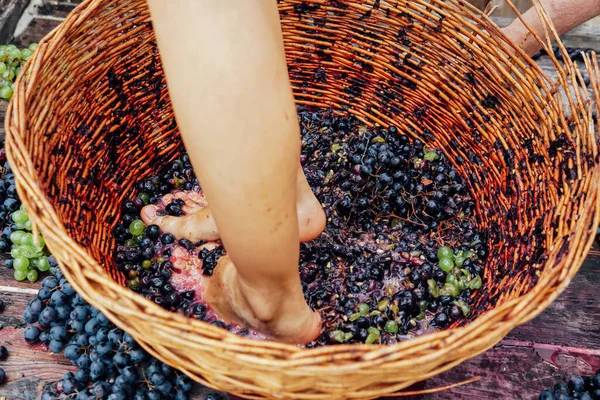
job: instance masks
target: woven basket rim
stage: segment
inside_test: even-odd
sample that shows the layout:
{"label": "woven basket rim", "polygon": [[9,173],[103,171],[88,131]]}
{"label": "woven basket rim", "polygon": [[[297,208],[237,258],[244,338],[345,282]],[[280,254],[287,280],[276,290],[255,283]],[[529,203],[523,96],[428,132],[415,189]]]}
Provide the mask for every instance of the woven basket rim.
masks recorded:
{"label": "woven basket rim", "polygon": [[[101,0],[84,0],[69,16],[65,21],[39,42],[38,47],[16,80],[14,95],[8,107],[5,120],[7,157],[16,178],[18,194],[27,208],[34,210],[30,215],[34,233],[38,231],[50,238],[45,241],[51,251],[57,246],[73,250],[68,263],[89,264],[94,268],[79,271],[79,281],[95,280],[111,287],[119,286],[121,298],[109,299],[100,296],[94,297],[82,288],[59,259],[61,269],[69,281],[83,298],[102,312],[119,328],[128,330],[128,326],[115,317],[115,309],[126,310],[129,299],[141,300],[145,304],[151,318],[176,320],[189,327],[188,332],[193,334],[194,328],[200,326],[213,337],[196,337],[197,343],[210,346],[219,343],[227,345],[231,356],[249,363],[263,363],[268,361],[269,366],[294,367],[295,371],[320,371],[343,372],[385,363],[385,357],[399,351],[430,344],[430,357],[434,358],[456,346],[453,342],[464,345],[466,339],[484,336],[486,324],[495,312],[512,310],[505,319],[493,327],[503,337],[514,328],[532,319],[539,314],[562,293],[569,283],[579,266],[573,266],[573,260],[591,248],[594,237],[589,234],[590,228],[597,228],[600,223],[600,186],[595,184],[596,195],[590,195],[586,200],[586,205],[593,213],[593,222],[580,218],[571,240],[578,244],[560,260],[565,269],[556,268],[551,274],[544,274],[529,292],[496,306],[493,310],[483,313],[466,326],[427,334],[391,345],[344,344],[307,349],[294,345],[267,340],[257,340],[238,336],[218,327],[168,311],[113,281],[94,258],[68,234],[61,219],[41,188],[33,162],[20,133],[21,129],[31,129],[24,120],[28,104],[31,100],[31,90],[43,76],[39,67],[46,62],[69,30],[82,25],[88,16],[100,6]],[[499,340],[492,339],[485,345],[478,346],[468,356],[457,358],[455,362],[443,365],[433,375],[450,369],[461,362],[485,351],[497,344]],[[531,301],[544,290],[554,276],[558,274],[568,274],[542,302]],[[480,19],[482,29],[498,30],[490,18],[484,13]],[[360,362],[353,358],[350,363],[345,363],[344,357],[335,357],[347,353],[361,353]],[[531,68],[541,71],[537,65],[519,49],[515,50]],[[273,354],[271,350],[283,351],[287,356],[265,359],[263,354]],[[600,181],[600,167],[596,164],[593,177],[595,182]],[[239,348],[253,349],[252,354],[237,354]],[[315,360],[337,361],[324,365],[315,365]],[[140,345],[152,354],[157,354],[141,340]],[[46,219],[39,216],[39,210],[46,212]],[[593,125],[587,134],[594,135]],[[432,346],[433,342],[446,344]],[[407,363],[414,364],[414,360],[408,359]]]}

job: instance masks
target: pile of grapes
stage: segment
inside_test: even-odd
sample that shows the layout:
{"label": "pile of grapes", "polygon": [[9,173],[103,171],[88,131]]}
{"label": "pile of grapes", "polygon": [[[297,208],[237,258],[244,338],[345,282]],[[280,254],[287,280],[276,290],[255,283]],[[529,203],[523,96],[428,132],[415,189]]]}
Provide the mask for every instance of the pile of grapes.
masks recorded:
{"label": "pile of grapes", "polygon": [[[193,387],[192,381],[185,375],[152,357],[137,344],[133,337],[119,329],[114,325],[101,313],[80,297],[62,275],[51,255],[49,259],[52,274],[41,280],[41,287],[35,298],[30,301],[23,315],[24,320],[30,324],[24,334],[24,339],[31,344],[41,342],[55,353],[62,353],[79,368],[74,372],[66,372],[63,378],[55,385],[45,386],[41,400],[67,399],[82,400],[157,400],[166,399],[183,400],[187,399]],[[219,392],[209,392],[204,400],[227,400],[227,394]],[[4,346],[0,346],[0,362],[9,357],[9,352]],[[0,367],[0,385],[4,384],[8,378],[6,372]],[[4,303],[0,299],[0,314],[4,308]]]}
{"label": "pile of grapes", "polygon": [[11,214],[11,218],[14,223],[7,228],[11,231],[9,238],[12,243],[10,254],[13,258],[5,260],[5,266],[14,268],[14,278],[19,281],[28,280],[33,283],[37,281],[40,272],[45,272],[49,270],[51,266],[48,260],[50,254],[46,248],[44,240],[42,236],[38,234],[37,242],[31,232],[31,223],[23,206],[20,209]]}
{"label": "pile of grapes", "polygon": [[[325,323],[320,337],[308,347],[336,343],[393,343],[462,320],[471,314],[472,301],[482,284],[482,268],[487,255],[487,236],[477,230],[473,216],[474,204],[461,178],[440,150],[425,147],[420,140],[411,140],[392,126],[387,129],[368,129],[356,119],[336,116],[331,110],[318,111],[298,108],[303,142],[301,161],[309,183],[325,210],[327,217],[327,229],[318,239],[301,245],[300,272],[305,296],[310,306],[320,311]],[[173,278],[185,273],[178,268],[175,254],[183,249],[191,257],[196,257],[204,275],[210,276],[224,250],[222,246],[203,250],[204,242],[194,243],[184,239],[178,241],[170,234],[161,232],[156,225],[146,227],[140,218],[140,211],[146,204],[162,204],[162,197],[170,193],[168,205],[163,204],[165,214],[183,216],[184,201],[172,195],[180,191],[199,192],[200,187],[187,156],[183,154],[178,160],[137,184],[137,197],[123,201],[121,220],[112,233],[118,245],[114,254],[114,262],[127,279],[130,288],[165,308],[227,328],[243,335],[249,332],[221,322],[201,301],[194,290],[178,290]]]}
{"label": "pile of grapes", "polygon": [[6,161],[2,170],[3,175],[0,180],[0,226],[2,230],[0,236],[0,251],[6,258],[4,266],[8,268],[14,268],[14,278],[20,282],[26,279],[32,283],[37,281],[40,273],[48,271],[51,267],[47,259],[50,255],[40,234],[36,240],[31,232],[32,224],[26,212],[17,195],[14,178],[9,166]]}
{"label": "pile of grapes", "polygon": [[600,400],[600,370],[597,370],[595,375],[584,377],[578,375],[570,377],[568,384],[558,383],[551,389],[547,389],[542,392],[539,397],[539,400],[573,400],[577,399],[582,400]]}
{"label": "pile of grapes", "polygon": [[154,359],[138,346],[131,336],[117,328],[99,311],[85,302],[62,276],[59,270],[55,269],[54,274],[43,279],[37,296],[28,305],[24,314],[24,320],[31,324],[24,334],[25,340],[31,344],[41,341],[54,353],[63,352],[78,368],[75,373],[67,372],[57,386],[43,395],[42,399],[66,398],[123,400],[132,399],[187,399],[187,393],[192,389],[192,383],[189,378]]}
{"label": "pile of grapes", "polygon": [[15,45],[0,45],[0,99],[8,100],[12,97],[14,88],[13,85],[14,80],[22,67],[37,47],[37,43],[31,43],[28,48],[19,50]]}

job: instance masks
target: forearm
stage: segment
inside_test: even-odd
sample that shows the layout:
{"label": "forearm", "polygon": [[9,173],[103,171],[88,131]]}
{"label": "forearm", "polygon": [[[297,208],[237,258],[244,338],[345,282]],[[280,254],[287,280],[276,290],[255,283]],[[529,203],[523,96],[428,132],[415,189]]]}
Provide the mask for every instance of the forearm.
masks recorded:
{"label": "forearm", "polygon": [[[242,278],[258,285],[276,282],[282,286],[299,283],[297,268],[299,245],[296,209],[296,179],[299,150],[299,135],[295,108],[287,73],[276,2],[260,0],[229,1],[221,0],[149,0],[163,63],[178,124],[191,160],[210,205],[223,241]],[[290,274],[289,266],[293,266],[295,274]]]}
{"label": "forearm", "polygon": [[[560,36],[579,25],[599,15],[600,15],[600,0],[541,0],[542,5],[548,14],[556,29]],[[519,45],[523,42],[523,48],[525,52],[531,55],[541,48],[538,42],[533,38],[520,20],[516,20],[503,30],[515,44]],[[526,23],[531,26],[540,37],[544,39],[544,31],[543,24],[539,17],[535,8],[532,8],[522,15]],[[527,40],[523,41],[527,36]]]}

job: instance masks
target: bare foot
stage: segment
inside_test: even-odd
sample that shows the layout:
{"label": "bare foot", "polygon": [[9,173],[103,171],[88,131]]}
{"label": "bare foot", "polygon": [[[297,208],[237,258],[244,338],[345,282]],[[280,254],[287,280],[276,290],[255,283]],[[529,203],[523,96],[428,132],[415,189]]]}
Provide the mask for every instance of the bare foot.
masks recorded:
{"label": "bare foot", "polygon": [[204,291],[204,299],[217,315],[229,323],[235,323],[258,331],[278,340],[295,344],[305,344],[317,338],[321,329],[321,319],[319,314],[308,307],[301,290],[291,290],[279,287],[272,291],[265,297],[265,290],[256,290],[244,283],[228,256],[224,256],[219,261],[211,278],[206,279]]}
{"label": "bare foot", "polygon": [[[141,216],[146,225],[155,224],[159,226],[162,231],[170,233],[178,239],[184,238],[196,242],[201,240],[212,241],[220,238],[214,219],[205,198],[201,192],[182,191],[174,194],[167,194],[162,199],[163,203],[168,204],[175,199],[182,199],[186,203],[182,208],[186,215],[179,217],[164,215],[159,215],[159,207],[152,205],[147,206],[142,209]],[[326,217],[322,207],[312,191],[301,168],[299,168],[297,210],[298,214],[299,236],[301,242],[306,242],[315,239],[325,230]]]}
{"label": "bare foot", "polygon": [[[202,261],[184,248],[176,246],[170,259],[176,269],[170,281],[177,290],[182,291],[194,290],[195,294],[194,302],[210,305],[206,315],[207,321],[222,320],[234,326],[234,331],[246,328],[250,330],[250,336],[259,339],[272,338],[296,344],[308,343],[318,336],[320,332],[320,316],[308,308],[302,294],[294,298],[296,302],[281,300],[291,300],[290,291],[283,292],[282,288],[277,288],[274,294],[261,303],[262,298],[250,289],[243,291],[235,268],[227,256],[221,257],[211,276],[202,275]],[[213,249],[217,244],[213,242],[208,242],[199,248]],[[253,298],[252,304],[245,299]],[[277,308],[269,307],[274,304]],[[291,307],[293,311],[286,311]],[[277,318],[280,314],[284,318]],[[268,316],[269,309],[272,315]]]}
{"label": "bare foot", "polygon": [[156,224],[162,231],[167,232],[173,235],[178,239],[184,238],[196,242],[202,240],[211,241],[218,240],[220,237],[213,217],[203,195],[198,192],[182,191],[175,194],[167,194],[161,200],[165,205],[170,203],[175,199],[183,200],[185,204],[182,208],[186,215],[179,217],[164,215],[159,214],[160,208],[155,205],[145,206],[141,212],[141,218],[147,225]]}

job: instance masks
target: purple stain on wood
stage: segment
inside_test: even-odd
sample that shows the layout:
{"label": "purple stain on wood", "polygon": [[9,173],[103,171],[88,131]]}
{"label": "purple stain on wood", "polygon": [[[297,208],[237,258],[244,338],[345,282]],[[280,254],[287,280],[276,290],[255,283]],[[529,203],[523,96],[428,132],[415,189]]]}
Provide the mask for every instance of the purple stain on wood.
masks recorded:
{"label": "purple stain on wood", "polygon": [[544,361],[560,369],[560,356],[568,356],[573,358],[577,358],[587,366],[586,371],[581,373],[593,374],[596,370],[600,369],[600,349],[579,348],[575,347],[555,345],[514,340],[506,339],[501,342],[504,346],[527,347],[532,348],[539,357]]}

